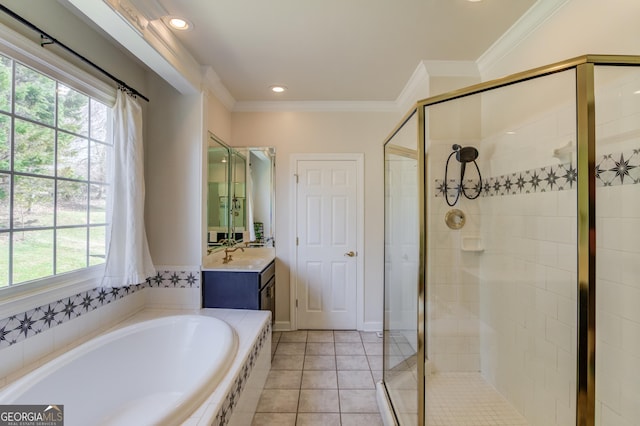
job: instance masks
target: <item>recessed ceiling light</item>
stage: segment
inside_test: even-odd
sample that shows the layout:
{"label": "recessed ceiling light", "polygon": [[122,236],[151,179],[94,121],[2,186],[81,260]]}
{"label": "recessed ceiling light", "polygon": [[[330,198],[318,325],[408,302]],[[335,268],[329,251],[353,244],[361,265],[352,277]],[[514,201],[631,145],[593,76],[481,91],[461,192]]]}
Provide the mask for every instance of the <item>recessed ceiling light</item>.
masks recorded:
{"label": "recessed ceiling light", "polygon": [[514,131],[507,131],[506,134],[509,135],[514,135],[517,133]]}
{"label": "recessed ceiling light", "polygon": [[271,91],[272,91],[276,93],[281,93],[285,91],[286,89],[286,87],[281,85],[275,85],[270,87]]}
{"label": "recessed ceiling light", "polygon": [[640,95],[640,90],[638,90],[634,92],[634,94],[639,95]]}
{"label": "recessed ceiling light", "polygon": [[193,29],[193,24],[189,21],[184,18],[179,17],[175,16],[167,16],[165,19],[168,25],[172,28],[177,30],[184,31]]}
{"label": "recessed ceiling light", "polygon": [[481,0],[467,0],[470,2],[479,2],[483,0]]}

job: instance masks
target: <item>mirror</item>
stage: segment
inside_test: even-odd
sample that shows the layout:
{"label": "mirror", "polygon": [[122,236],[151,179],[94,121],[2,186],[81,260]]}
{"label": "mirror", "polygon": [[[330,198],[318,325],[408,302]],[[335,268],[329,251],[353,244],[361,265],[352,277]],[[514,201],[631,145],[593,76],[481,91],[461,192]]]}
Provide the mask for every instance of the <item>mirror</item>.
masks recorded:
{"label": "mirror", "polygon": [[229,210],[231,235],[232,239],[237,242],[242,242],[246,239],[244,234],[247,229],[247,201],[246,192],[247,170],[247,163],[246,156],[236,149],[231,149],[231,157],[232,161],[230,194],[231,202]]}
{"label": "mirror", "polygon": [[210,253],[220,247],[241,242],[248,246],[274,246],[274,208],[275,192],[274,188],[275,168],[275,149],[270,147],[231,148],[213,134],[209,132],[207,183],[207,229],[206,234],[207,252]]}
{"label": "mirror", "polygon": [[229,169],[230,159],[230,152],[229,147],[212,134],[210,134],[208,145],[207,203],[207,244],[208,248],[220,245],[228,238],[229,221],[228,208]]}
{"label": "mirror", "polygon": [[237,239],[251,246],[274,246],[274,234],[275,176],[275,148],[269,147],[251,147],[247,148],[234,148],[245,162],[235,161],[239,172],[244,167],[244,176],[237,175],[233,178],[235,193],[238,201],[234,204],[239,209],[234,211],[234,232]]}

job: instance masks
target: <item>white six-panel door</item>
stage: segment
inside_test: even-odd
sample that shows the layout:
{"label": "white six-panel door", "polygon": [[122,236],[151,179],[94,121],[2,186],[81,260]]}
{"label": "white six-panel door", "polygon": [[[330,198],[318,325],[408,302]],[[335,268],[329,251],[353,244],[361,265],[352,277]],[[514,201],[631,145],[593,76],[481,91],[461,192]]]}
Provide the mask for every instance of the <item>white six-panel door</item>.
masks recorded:
{"label": "white six-panel door", "polygon": [[354,160],[299,160],[296,167],[297,180],[296,191],[296,238],[297,325],[299,329],[356,329],[357,283],[357,184],[357,166]]}

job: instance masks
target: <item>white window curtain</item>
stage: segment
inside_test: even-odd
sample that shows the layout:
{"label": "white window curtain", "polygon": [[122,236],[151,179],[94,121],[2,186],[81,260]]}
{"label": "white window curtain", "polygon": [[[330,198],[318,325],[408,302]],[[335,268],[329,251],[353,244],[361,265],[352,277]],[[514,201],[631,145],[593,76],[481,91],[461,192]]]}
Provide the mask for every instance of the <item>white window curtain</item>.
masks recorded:
{"label": "white window curtain", "polygon": [[144,204],[145,200],[144,165],[142,130],[142,108],[136,100],[119,89],[113,111],[113,138],[114,146],[111,164],[111,175],[109,223],[111,224],[107,239],[107,250],[105,272],[102,285],[106,287],[121,287],[145,282],[146,278],[156,274],[149,251],[144,222]]}

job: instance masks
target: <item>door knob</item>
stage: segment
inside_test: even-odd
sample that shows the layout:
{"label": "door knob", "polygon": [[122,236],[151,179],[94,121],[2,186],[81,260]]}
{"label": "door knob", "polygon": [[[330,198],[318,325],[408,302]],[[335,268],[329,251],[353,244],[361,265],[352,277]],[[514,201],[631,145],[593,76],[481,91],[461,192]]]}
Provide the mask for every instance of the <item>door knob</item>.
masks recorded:
{"label": "door knob", "polygon": [[350,251],[346,253],[345,252],[344,256],[353,257],[357,256],[355,255],[357,254],[353,251]]}

